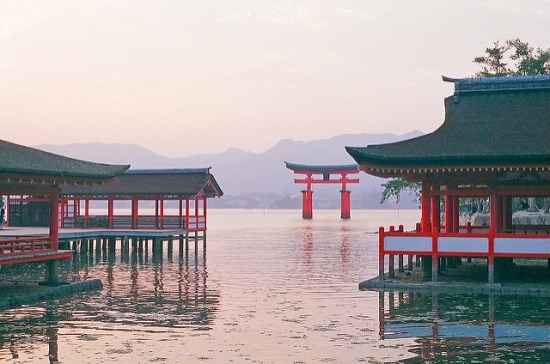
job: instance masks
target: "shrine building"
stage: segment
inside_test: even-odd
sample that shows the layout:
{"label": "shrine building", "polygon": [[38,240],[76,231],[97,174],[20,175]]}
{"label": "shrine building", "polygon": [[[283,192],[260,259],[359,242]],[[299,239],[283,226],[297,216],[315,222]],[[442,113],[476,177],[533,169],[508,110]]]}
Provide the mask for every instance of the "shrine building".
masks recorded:
{"label": "shrine building", "polygon": [[[90,186],[62,185],[61,226],[66,227],[121,229],[183,229],[188,233],[205,233],[207,229],[207,198],[222,197],[223,192],[208,168],[192,168],[188,169],[131,169],[116,178],[116,183]],[[94,213],[90,207],[92,203],[97,204]]]}
{"label": "shrine building", "polygon": [[46,282],[53,284],[57,283],[57,260],[71,260],[73,251],[60,250],[58,245],[59,231],[60,186],[66,184],[91,186],[108,182],[128,169],[129,165],[111,165],[95,163],[69,158],[0,140],[0,196],[7,195],[41,195],[48,206],[47,224],[50,232],[45,236],[28,235],[11,236],[9,231],[5,231],[0,240],[0,266],[5,265],[32,262],[47,262],[47,273]]}
{"label": "shrine building", "polygon": [[[432,133],[405,141],[364,147],[346,147],[348,153],[357,161],[360,169],[372,175],[387,178],[403,178],[408,181],[422,183],[421,224],[415,232],[405,232],[402,228],[390,227],[389,231],[382,226],[379,231],[379,279],[384,280],[384,258],[389,255],[391,267],[395,255],[422,256],[425,270],[433,281],[438,281],[438,270],[443,259],[471,257],[486,259],[488,283],[495,283],[495,269],[512,269],[511,261],[515,258],[539,258],[550,259],[550,216],[543,206],[536,206],[536,202],[550,197],[550,76],[520,76],[510,77],[459,79],[443,78],[444,81],[454,83],[454,94],[444,99],[445,119],[442,125]],[[488,216],[484,223],[471,225],[460,220],[467,214],[461,208],[467,200],[486,201],[487,208],[479,212]],[[518,218],[518,212],[532,217],[524,220]],[[529,209],[517,207],[527,200]]]}
{"label": "shrine building", "polygon": [[[162,239],[170,239],[175,235],[187,238],[194,233],[195,243],[200,237],[206,245],[207,215],[207,198],[222,197],[223,192],[208,168],[174,169],[142,169],[130,170],[128,165],[111,165],[88,162],[65,157],[0,140],[0,196],[7,196],[4,208],[7,223],[0,233],[0,265],[46,261],[48,265],[47,282],[57,284],[57,260],[70,260],[73,256],[73,250],[60,250],[59,241],[90,239],[98,244],[103,240],[95,237],[109,237],[110,247],[114,249],[117,236],[128,237],[153,239],[153,246],[162,247]],[[42,234],[40,228],[47,227],[50,233]]]}
{"label": "shrine building", "polygon": [[[207,229],[207,198],[222,197],[223,192],[208,168],[192,168],[190,169],[130,169],[109,183],[101,184],[80,184],[65,183],[60,185],[60,200],[59,227],[64,228],[98,229],[163,230],[173,229],[204,236]],[[45,210],[48,214],[48,209],[43,207],[45,201],[43,196],[29,195],[9,195],[7,206],[8,225],[13,226],[43,226]]]}

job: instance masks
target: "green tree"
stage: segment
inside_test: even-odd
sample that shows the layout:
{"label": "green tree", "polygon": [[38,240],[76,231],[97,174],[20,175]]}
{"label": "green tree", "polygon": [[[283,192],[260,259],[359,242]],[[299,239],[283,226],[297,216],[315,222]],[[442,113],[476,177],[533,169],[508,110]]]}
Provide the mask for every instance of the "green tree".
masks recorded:
{"label": "green tree", "polygon": [[480,64],[483,69],[475,75],[481,77],[492,77],[505,76],[509,74],[509,70],[508,65],[505,61],[506,54],[511,48],[507,40],[506,44],[502,45],[498,42],[495,42],[493,47],[486,48],[485,50],[486,56],[474,57],[474,62]]}
{"label": "green tree", "polygon": [[400,201],[401,193],[407,191],[411,192],[415,195],[415,199],[418,203],[420,200],[421,192],[421,184],[414,182],[409,182],[401,178],[393,178],[382,184],[384,188],[380,202],[381,204],[393,197],[396,199],[397,205]]}
{"label": "green tree", "polygon": [[481,66],[482,70],[475,74],[478,77],[498,77],[520,75],[546,75],[550,74],[550,49],[535,48],[530,46],[528,42],[524,42],[518,38],[508,40],[503,44],[497,41],[492,47],[485,48],[485,56],[475,57],[473,61]]}

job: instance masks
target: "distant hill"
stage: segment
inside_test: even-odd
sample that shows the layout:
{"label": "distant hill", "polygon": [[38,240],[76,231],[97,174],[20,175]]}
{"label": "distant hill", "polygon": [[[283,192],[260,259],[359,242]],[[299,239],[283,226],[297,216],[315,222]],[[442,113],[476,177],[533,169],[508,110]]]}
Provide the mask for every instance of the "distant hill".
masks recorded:
{"label": "distant hill", "polygon": [[[362,146],[393,142],[423,135],[418,130],[403,135],[385,134],[346,134],[327,139],[304,142],[287,139],[282,140],[264,153],[255,153],[233,148],[217,154],[198,154],[186,157],[175,158],[158,155],[143,147],[136,145],[89,143],[84,144],[52,145],[45,144],[34,146],[39,149],[75,158],[97,162],[117,164],[129,164],[134,168],[179,168],[212,167],[212,171],[226,195],[220,200],[212,201],[211,206],[265,208],[275,207],[286,208],[301,207],[301,186],[293,184],[294,174],[284,166],[284,161],[307,164],[349,164],[355,162],[345,151],[345,146]],[[380,208],[381,179],[360,173],[361,184],[349,186],[352,191],[352,205],[364,208]],[[316,186],[314,202],[317,207],[337,208],[339,204],[338,186]],[[416,207],[407,198],[402,198],[399,208]]]}

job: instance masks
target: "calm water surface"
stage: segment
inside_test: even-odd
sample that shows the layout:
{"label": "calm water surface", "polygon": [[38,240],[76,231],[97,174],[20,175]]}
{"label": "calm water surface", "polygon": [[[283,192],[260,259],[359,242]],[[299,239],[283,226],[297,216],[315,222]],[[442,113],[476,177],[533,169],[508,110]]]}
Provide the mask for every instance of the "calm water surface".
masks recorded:
{"label": "calm water surface", "polygon": [[[242,210],[210,210],[207,248],[191,246],[187,254],[175,244],[173,251],[165,247],[162,258],[152,253],[106,256],[102,252],[77,256],[63,267],[65,278],[71,280],[100,278],[104,285],[103,291],[77,295],[67,299],[28,306],[0,313],[0,361],[15,363],[109,363],[344,363],[367,362],[550,362],[550,305],[547,298],[498,297],[362,292],[358,290],[358,282],[377,275],[377,227],[401,224],[411,230],[419,218],[420,211],[352,211],[352,220],[340,221],[338,211],[315,211],[314,221],[302,221],[300,211]],[[27,268],[22,276],[31,278]],[[9,270],[1,272],[0,277],[5,277]]]}

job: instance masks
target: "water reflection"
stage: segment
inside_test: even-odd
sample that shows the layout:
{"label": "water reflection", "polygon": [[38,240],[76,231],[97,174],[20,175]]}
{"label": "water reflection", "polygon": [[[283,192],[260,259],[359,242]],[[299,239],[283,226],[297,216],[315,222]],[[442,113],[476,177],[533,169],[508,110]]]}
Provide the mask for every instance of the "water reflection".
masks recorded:
{"label": "water reflection", "polygon": [[[71,263],[65,263],[62,270],[66,280],[101,279],[105,287],[102,291],[78,295],[62,300],[36,304],[0,313],[0,362],[41,363],[57,358],[64,363],[156,362],[171,363],[287,363],[298,362],[309,363],[408,362],[531,361],[548,362],[549,299],[510,297],[465,296],[386,293],[381,298],[377,292],[358,290],[357,283],[378,273],[377,237],[372,226],[388,225],[396,220],[383,212],[354,213],[354,219],[344,222],[320,211],[313,222],[305,222],[296,217],[295,211],[266,213],[216,211],[212,215],[212,226],[217,226],[209,234],[208,255],[202,247],[187,250],[175,242],[172,249],[165,245],[161,252],[138,242],[115,252],[102,244],[80,250]],[[0,279],[14,269],[20,269],[19,277],[31,277],[34,269],[30,266],[14,266],[0,270]],[[410,213],[410,223],[417,221],[418,211]]]}
{"label": "water reflection", "polygon": [[[337,248],[340,255],[340,262],[341,264],[338,270],[342,276],[346,277],[349,276],[349,268],[353,263],[350,258],[351,244],[351,237],[352,233],[350,227],[346,225],[342,225],[336,230],[332,230],[327,228],[320,232],[319,230],[310,225],[305,225],[302,229],[303,250],[304,254],[303,263],[309,272],[315,262],[315,253],[321,252],[328,256],[332,256],[332,252],[331,249],[335,249],[334,246],[339,243],[339,248]],[[317,241],[318,239],[317,245],[319,245],[316,250],[315,243],[315,233],[318,234]]]}
{"label": "water reflection", "polygon": [[[26,362],[45,361],[39,355],[47,351],[50,362],[58,362],[60,346],[65,352],[71,349],[58,343],[69,335],[78,335],[85,341],[98,341],[98,332],[113,331],[138,333],[157,332],[171,332],[183,328],[186,332],[210,330],[214,324],[220,301],[220,293],[208,285],[207,255],[204,250],[190,252],[184,249],[174,254],[174,248],[150,254],[145,246],[141,252],[137,249],[124,253],[119,250],[114,255],[107,250],[91,252],[87,249],[79,250],[72,261],[60,264],[62,278],[74,281],[96,278],[102,279],[105,288],[100,292],[85,293],[80,296],[0,312],[0,361],[7,360]],[[28,270],[28,266],[13,266],[2,270],[2,277],[17,273],[19,277],[25,272],[16,272],[22,269]],[[27,272],[26,279],[33,279]]]}
{"label": "water reflection", "polygon": [[550,357],[550,308],[547,297],[432,294],[413,292],[379,292],[379,336],[383,340],[414,338],[417,345],[410,348],[418,357],[403,362],[433,361],[452,362],[510,362],[519,361],[524,362],[547,361]]}
{"label": "water reflection", "polygon": [[66,317],[62,317],[58,314],[56,305],[48,305],[44,308],[23,308],[0,312],[0,321],[2,324],[0,327],[0,359],[4,360],[8,360],[12,359],[18,362],[21,358],[25,363],[25,354],[34,350],[38,346],[47,346],[48,358],[50,363],[58,363],[58,323],[60,319],[66,319]]}

